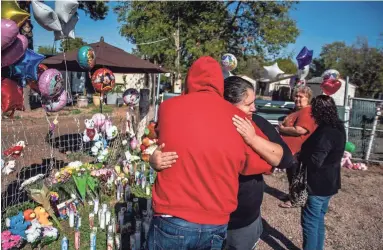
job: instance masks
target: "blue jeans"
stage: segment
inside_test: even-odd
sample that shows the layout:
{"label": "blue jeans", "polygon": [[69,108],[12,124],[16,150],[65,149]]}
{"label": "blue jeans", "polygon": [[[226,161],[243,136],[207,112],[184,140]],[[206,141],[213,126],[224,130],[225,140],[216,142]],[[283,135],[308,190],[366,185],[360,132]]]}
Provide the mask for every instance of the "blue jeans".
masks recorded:
{"label": "blue jeans", "polygon": [[301,218],[301,222],[303,231],[303,250],[323,250],[324,246],[325,234],[324,218],[326,213],[327,213],[329,201],[332,196],[317,196],[309,195],[307,202],[304,208],[302,208]]}
{"label": "blue jeans", "polygon": [[166,217],[154,216],[148,233],[146,249],[151,250],[186,250],[190,249],[207,250],[221,250],[224,241],[226,237],[227,225],[209,225],[192,223],[176,217]]}

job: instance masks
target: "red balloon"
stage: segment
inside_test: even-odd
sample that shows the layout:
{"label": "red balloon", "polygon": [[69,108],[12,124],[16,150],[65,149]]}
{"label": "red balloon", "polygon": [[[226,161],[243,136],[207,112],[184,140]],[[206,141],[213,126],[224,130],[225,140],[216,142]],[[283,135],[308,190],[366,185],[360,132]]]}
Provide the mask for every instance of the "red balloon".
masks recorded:
{"label": "red balloon", "polygon": [[332,95],[336,93],[340,88],[342,83],[338,80],[334,79],[328,79],[324,81],[323,81],[321,85],[320,86],[323,92],[327,95]]}
{"label": "red balloon", "polygon": [[97,90],[96,91],[101,93],[105,93],[113,89],[115,84],[115,77],[111,70],[110,70],[106,68],[100,68],[94,72],[91,79],[93,87]]}
{"label": "red balloon", "polygon": [[38,80],[43,72],[49,68],[47,66],[43,64],[39,64],[38,66],[37,75],[38,76],[37,81],[35,80],[28,79],[27,82],[30,86],[30,88],[34,90],[35,92],[40,93],[40,91],[38,85]]}
{"label": "red balloon", "polygon": [[12,111],[12,115],[15,110],[19,110],[23,111],[24,110],[23,101],[23,88],[19,87],[16,82],[11,80],[7,78],[3,78],[1,82],[1,108],[3,113],[10,111]]}

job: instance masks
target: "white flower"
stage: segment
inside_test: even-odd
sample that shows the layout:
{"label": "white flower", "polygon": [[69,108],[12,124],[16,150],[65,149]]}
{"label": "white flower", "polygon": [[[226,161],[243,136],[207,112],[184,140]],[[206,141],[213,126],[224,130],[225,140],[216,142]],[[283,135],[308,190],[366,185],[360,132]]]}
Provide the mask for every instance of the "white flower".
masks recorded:
{"label": "white flower", "polygon": [[125,145],[123,146],[127,145],[128,141],[127,140],[123,140],[122,143],[122,145]]}
{"label": "white flower", "polygon": [[40,174],[38,175],[37,175],[26,180],[22,183],[19,189],[20,190],[22,190],[24,187],[34,183],[38,180],[43,178],[44,176],[44,174]]}
{"label": "white flower", "polygon": [[69,167],[78,168],[82,166],[84,164],[80,161],[73,161],[75,162],[70,162],[68,165]]}

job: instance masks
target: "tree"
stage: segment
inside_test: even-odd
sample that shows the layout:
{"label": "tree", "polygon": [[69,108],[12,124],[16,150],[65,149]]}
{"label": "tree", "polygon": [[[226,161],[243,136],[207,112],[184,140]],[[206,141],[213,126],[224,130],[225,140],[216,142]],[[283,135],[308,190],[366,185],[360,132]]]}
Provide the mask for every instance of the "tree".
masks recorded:
{"label": "tree", "polygon": [[39,46],[37,52],[38,53],[44,55],[53,55],[57,54],[57,53],[56,49],[52,46]]}
{"label": "tree", "polygon": [[294,62],[291,58],[280,58],[275,61],[276,62],[277,62],[280,69],[286,73],[287,74],[296,74],[298,69],[297,65]]}
{"label": "tree", "polygon": [[126,1],[121,3],[114,9],[118,16],[118,21],[122,23],[119,33],[130,42],[136,45],[141,53],[170,69],[174,69],[178,51],[174,42],[174,35],[179,27],[180,33],[179,37],[181,59],[181,67],[185,70],[194,60],[203,55],[210,55],[217,59],[225,52],[234,53],[238,58],[248,56],[273,56],[290,43],[294,42],[299,32],[294,21],[289,17],[288,13],[294,3],[289,1],[271,2],[260,2],[210,1],[198,2],[194,1],[164,2],[157,1],[151,2]]}
{"label": "tree", "polygon": [[65,51],[65,52],[81,48],[82,46],[87,45],[87,41],[86,43],[81,37],[77,37],[74,39],[69,39],[61,40],[60,44],[60,48],[58,49],[62,52]]}
{"label": "tree", "polygon": [[324,69],[334,69],[338,70],[343,78],[350,76],[350,82],[354,83],[358,88],[357,90],[360,96],[369,97],[373,97],[378,93],[383,91],[383,50],[375,47],[370,47],[367,39],[362,38],[358,38],[357,42],[350,46],[346,46],[343,42],[336,42],[323,46],[319,59],[314,60],[319,68],[317,73],[319,74],[321,69],[323,74]]}

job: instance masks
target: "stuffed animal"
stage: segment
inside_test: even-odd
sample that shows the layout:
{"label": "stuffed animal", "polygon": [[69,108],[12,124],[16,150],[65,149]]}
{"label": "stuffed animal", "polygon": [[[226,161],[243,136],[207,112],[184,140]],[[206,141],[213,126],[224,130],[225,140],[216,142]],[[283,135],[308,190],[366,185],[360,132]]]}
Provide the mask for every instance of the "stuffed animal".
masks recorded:
{"label": "stuffed animal", "polygon": [[352,158],[352,154],[346,151],[344,151],[344,154],[341,161],[341,167],[344,167],[349,169],[358,170],[367,170],[367,166],[363,163],[352,163],[351,158]]}
{"label": "stuffed animal", "polygon": [[15,165],[15,160],[11,160],[9,161],[4,165],[2,165],[1,170],[2,168],[2,172],[4,175],[8,175],[14,171]]}
{"label": "stuffed animal", "polygon": [[6,150],[5,150],[3,154],[6,156],[12,156],[13,158],[17,158],[23,155],[23,151],[25,147],[26,146],[24,141],[19,141],[12,147]]}
{"label": "stuffed animal", "polygon": [[94,121],[91,119],[86,119],[85,122],[86,129],[84,130],[83,141],[85,142],[94,141],[98,141],[100,136],[96,128],[95,127]]}
{"label": "stuffed animal", "polygon": [[50,226],[54,224],[48,220],[49,216],[49,215],[43,207],[39,206],[34,209],[34,210],[37,219],[42,226]]}
{"label": "stuffed animal", "polygon": [[155,132],[156,123],[153,121],[151,121],[147,127],[147,129],[145,131],[145,136],[146,134],[149,139],[156,139],[157,137],[156,130]]}
{"label": "stuffed animal", "polygon": [[6,218],[5,222],[7,227],[8,227],[10,232],[14,235],[18,235],[22,237],[22,238],[26,238],[25,230],[31,225],[31,222],[27,221],[24,220],[23,212],[20,211],[18,214],[12,217],[8,218]]}
{"label": "stuffed animal", "polygon": [[24,218],[27,221],[31,221],[35,219],[36,217],[36,216],[35,212],[31,209],[28,209],[23,212]]}

